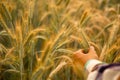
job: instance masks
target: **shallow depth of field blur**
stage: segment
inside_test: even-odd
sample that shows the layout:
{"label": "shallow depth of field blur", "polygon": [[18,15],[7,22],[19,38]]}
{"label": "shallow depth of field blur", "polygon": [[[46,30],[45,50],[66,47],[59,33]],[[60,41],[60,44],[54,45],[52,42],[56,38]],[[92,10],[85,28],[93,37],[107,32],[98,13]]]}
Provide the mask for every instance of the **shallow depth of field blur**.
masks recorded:
{"label": "shallow depth of field blur", "polygon": [[94,46],[98,56],[100,60],[105,62],[110,63],[120,62],[120,0],[0,0],[0,80],[86,80],[86,74],[83,67],[80,62],[76,61],[72,56],[74,52],[80,49],[88,50],[90,45]]}

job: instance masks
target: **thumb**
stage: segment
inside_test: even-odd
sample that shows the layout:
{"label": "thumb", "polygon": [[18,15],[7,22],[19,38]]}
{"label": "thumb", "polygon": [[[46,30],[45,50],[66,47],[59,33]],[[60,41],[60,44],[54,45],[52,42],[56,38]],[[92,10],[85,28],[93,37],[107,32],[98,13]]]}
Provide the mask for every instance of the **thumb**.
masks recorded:
{"label": "thumb", "polygon": [[96,53],[94,48],[95,47],[91,46],[90,47],[89,53],[91,54],[95,54]]}

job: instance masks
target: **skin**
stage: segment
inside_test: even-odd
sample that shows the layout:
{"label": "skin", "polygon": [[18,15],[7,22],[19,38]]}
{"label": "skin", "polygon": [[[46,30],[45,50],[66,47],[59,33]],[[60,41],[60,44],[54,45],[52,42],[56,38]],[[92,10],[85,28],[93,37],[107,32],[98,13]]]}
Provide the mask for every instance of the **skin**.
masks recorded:
{"label": "skin", "polygon": [[81,49],[75,52],[74,53],[73,57],[78,61],[82,63],[83,67],[87,61],[91,59],[98,59],[98,57],[95,50],[93,46],[90,46],[90,48],[87,54],[85,54],[83,49]]}

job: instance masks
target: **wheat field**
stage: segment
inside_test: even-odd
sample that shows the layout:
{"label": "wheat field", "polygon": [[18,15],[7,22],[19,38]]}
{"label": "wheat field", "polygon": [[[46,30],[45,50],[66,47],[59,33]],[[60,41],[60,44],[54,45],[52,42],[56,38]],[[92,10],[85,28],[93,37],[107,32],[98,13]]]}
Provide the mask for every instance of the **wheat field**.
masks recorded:
{"label": "wheat field", "polygon": [[86,75],[82,65],[72,57],[73,53],[79,49],[83,49],[87,51],[90,45],[94,46],[98,56],[100,60],[107,63],[111,63],[120,62],[120,0],[0,0],[0,80],[86,80]]}

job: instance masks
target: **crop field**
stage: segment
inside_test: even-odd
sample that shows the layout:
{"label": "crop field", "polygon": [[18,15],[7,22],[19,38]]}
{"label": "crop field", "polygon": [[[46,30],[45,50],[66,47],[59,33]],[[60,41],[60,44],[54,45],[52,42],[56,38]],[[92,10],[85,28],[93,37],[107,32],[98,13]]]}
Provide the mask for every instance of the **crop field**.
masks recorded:
{"label": "crop field", "polygon": [[88,50],[90,45],[94,46],[98,56],[101,61],[108,63],[113,63],[117,62],[120,63],[120,0],[0,0],[0,80],[86,80],[86,74],[84,69],[80,62],[73,58],[73,53],[80,49]]}

